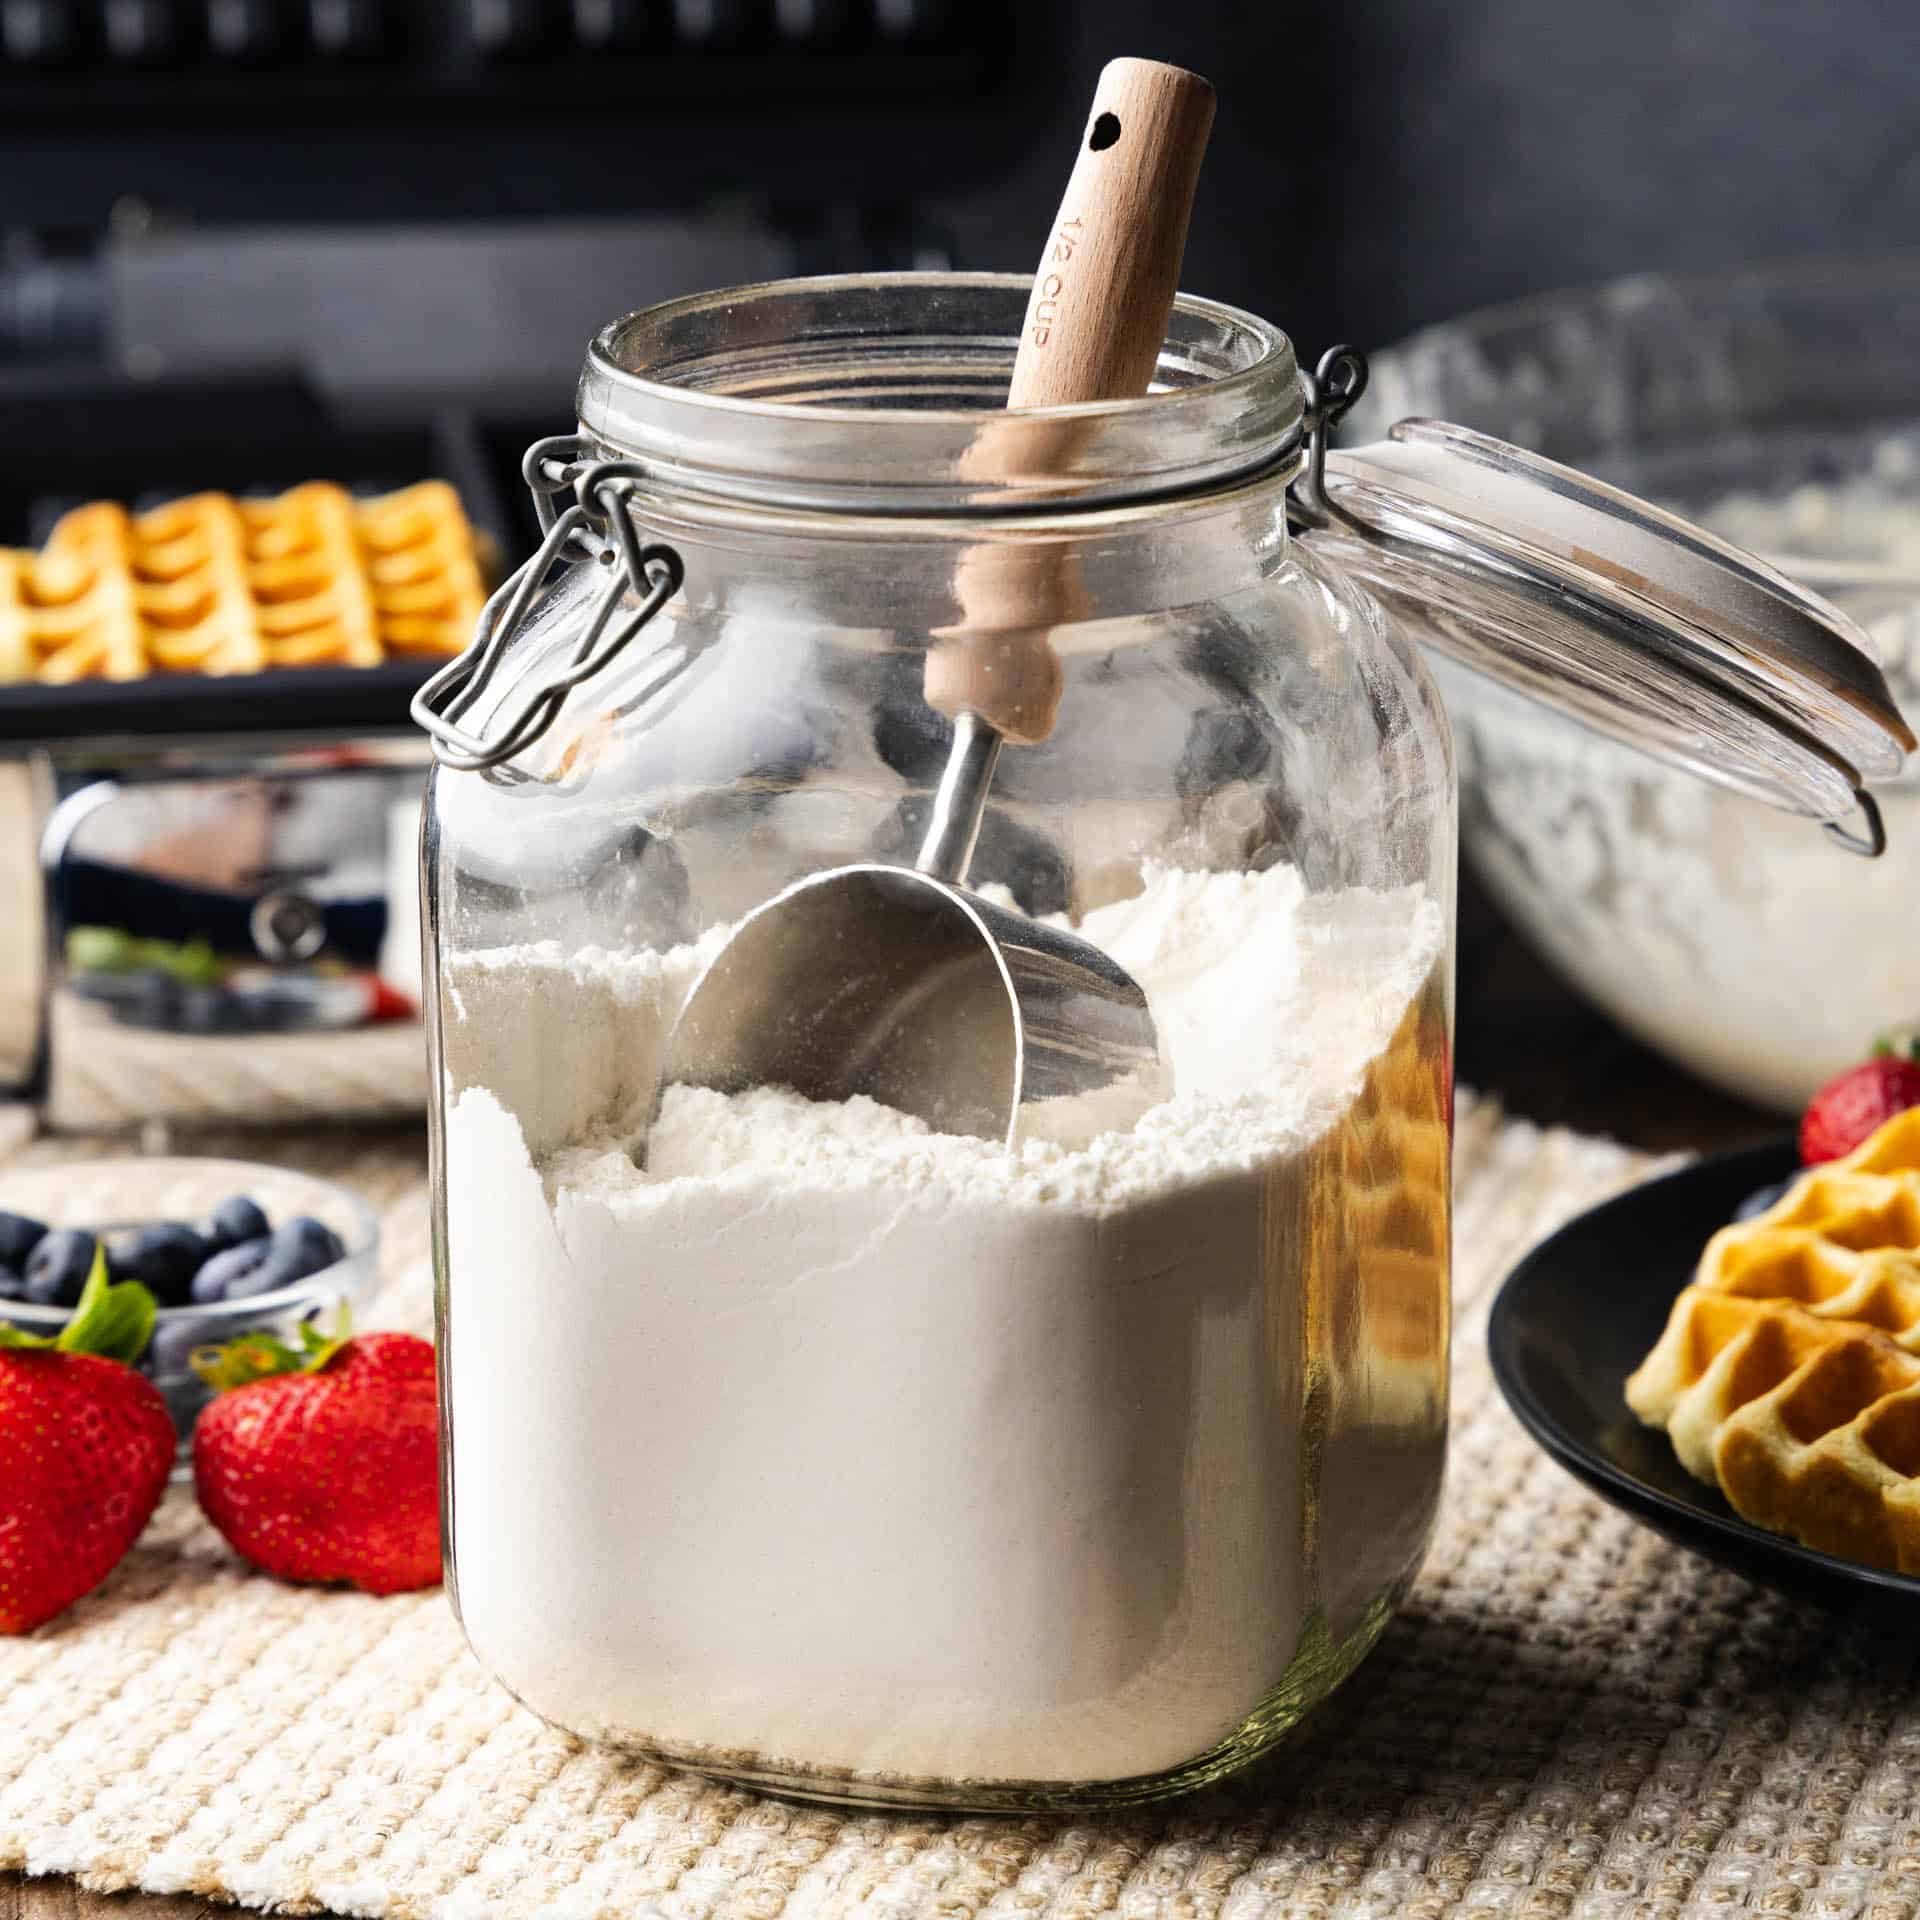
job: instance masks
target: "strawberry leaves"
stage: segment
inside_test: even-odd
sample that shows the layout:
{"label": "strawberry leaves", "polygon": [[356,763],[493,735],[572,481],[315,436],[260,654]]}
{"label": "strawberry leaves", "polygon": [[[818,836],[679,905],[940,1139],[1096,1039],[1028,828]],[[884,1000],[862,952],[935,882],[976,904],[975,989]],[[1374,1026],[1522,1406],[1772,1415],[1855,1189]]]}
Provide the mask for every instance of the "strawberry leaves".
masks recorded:
{"label": "strawberry leaves", "polygon": [[104,1249],[97,1248],[90,1273],[73,1314],[57,1336],[39,1336],[8,1324],[0,1324],[0,1349],[36,1349],[101,1356],[131,1366],[146,1350],[152,1335],[158,1306],[152,1293],[138,1282],[111,1283],[109,1279]]}
{"label": "strawberry leaves", "polygon": [[352,1338],[352,1318],[349,1304],[342,1300],[334,1332],[327,1334],[308,1320],[296,1326],[293,1344],[269,1330],[251,1331],[221,1346],[198,1349],[190,1358],[190,1365],[204,1384],[217,1393],[265,1379],[291,1374],[318,1373],[331,1363]]}

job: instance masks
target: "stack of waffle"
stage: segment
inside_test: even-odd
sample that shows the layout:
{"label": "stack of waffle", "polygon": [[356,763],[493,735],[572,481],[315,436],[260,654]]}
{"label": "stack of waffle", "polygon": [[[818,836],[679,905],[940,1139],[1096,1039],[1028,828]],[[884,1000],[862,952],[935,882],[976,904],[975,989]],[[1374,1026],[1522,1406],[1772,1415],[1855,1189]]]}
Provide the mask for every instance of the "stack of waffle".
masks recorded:
{"label": "stack of waffle", "polygon": [[0,550],[0,682],[63,684],[85,679],[130,680],[155,672],[247,674],[284,666],[377,665],[391,659],[454,654],[470,639],[484,596],[482,549],[452,487],[431,480],[385,496],[356,500],[338,486],[314,482],[267,500],[200,494],[135,515],[112,503],[95,503],[64,515],[40,552]]}
{"label": "stack of waffle", "polygon": [[1920,1108],[1895,1116],[1849,1157],[1808,1171],[1765,1213],[1715,1234],[1656,1348],[1626,1384],[1627,1403],[1645,1423],[1666,1428],[1687,1471],[1719,1488],[1738,1514],[1816,1549],[1867,1564],[1920,1574]]}

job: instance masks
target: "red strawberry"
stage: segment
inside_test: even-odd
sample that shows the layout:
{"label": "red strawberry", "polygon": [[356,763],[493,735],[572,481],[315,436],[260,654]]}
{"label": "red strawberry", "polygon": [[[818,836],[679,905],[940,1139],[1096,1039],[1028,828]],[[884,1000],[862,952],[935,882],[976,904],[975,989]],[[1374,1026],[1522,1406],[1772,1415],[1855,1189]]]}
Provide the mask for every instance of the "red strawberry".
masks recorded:
{"label": "red strawberry", "polygon": [[269,1336],[246,1336],[196,1368],[218,1394],[197,1419],[193,1440],[195,1487],[205,1514],[238,1554],[270,1575],[301,1582],[349,1583],[371,1593],[391,1593],[435,1585],[441,1580],[437,1400],[432,1345],[412,1335],[381,1332],[353,1338],[343,1330],[331,1339],[304,1325],[298,1351]]}
{"label": "red strawberry", "polygon": [[365,1018],[372,1023],[415,1019],[420,1009],[414,1000],[376,974],[369,973],[363,976],[367,997]]}
{"label": "red strawberry", "polygon": [[133,1546],[163,1496],[178,1440],[166,1404],[153,1384],[127,1364],[146,1349],[156,1310],[151,1293],[135,1283],[108,1285],[104,1256],[99,1253],[74,1315],[53,1341],[0,1325],[0,1633],[28,1633],[100,1584]]}
{"label": "red strawberry", "polygon": [[1803,1165],[1811,1165],[1843,1157],[1859,1146],[1890,1117],[1920,1104],[1920,1063],[1890,1056],[1871,1059],[1838,1075],[1817,1092],[1803,1116],[1798,1137]]}

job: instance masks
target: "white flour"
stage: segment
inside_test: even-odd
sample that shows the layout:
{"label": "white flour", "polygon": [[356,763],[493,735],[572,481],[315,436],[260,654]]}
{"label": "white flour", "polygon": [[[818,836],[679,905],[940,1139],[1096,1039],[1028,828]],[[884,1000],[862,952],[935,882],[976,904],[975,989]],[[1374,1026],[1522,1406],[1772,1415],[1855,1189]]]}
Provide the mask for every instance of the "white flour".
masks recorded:
{"label": "white flour", "polygon": [[[1307,897],[1290,869],[1254,876],[1150,871],[1143,892],[1080,923],[1147,988],[1175,1074],[1174,1100],[1080,1151],[951,1137],[867,1100],[816,1106],[784,1091],[670,1090],[639,1171],[631,1150],[672,1014],[726,929],[668,955],[497,951],[456,964],[447,1033],[454,1561],[463,1622],[485,1664],[537,1710],[581,1733],[739,1765],[884,1778],[1103,1781],[1179,1766],[1234,1732],[1281,1680],[1311,1623],[1336,1641],[1356,1632],[1421,1550],[1437,1484],[1444,1399],[1443,917],[1417,890]],[[1425,1186],[1405,1180],[1408,1128],[1442,1138]]]}

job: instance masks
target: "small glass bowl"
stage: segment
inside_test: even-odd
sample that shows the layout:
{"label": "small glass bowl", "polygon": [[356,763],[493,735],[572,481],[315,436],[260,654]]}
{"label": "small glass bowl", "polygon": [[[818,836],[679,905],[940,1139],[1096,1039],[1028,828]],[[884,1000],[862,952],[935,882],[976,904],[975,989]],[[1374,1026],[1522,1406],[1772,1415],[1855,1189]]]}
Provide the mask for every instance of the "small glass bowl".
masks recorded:
{"label": "small glass bowl", "polygon": [[[211,1395],[187,1362],[192,1351],[255,1331],[289,1332],[301,1320],[317,1315],[330,1328],[341,1302],[363,1294],[377,1269],[378,1217],[356,1193],[314,1177],[266,1164],[214,1158],[125,1157],[14,1171],[0,1176],[0,1209],[27,1215],[53,1228],[78,1227],[103,1235],[122,1228],[171,1221],[196,1224],[229,1195],[245,1194],[262,1207],[274,1227],[299,1214],[316,1218],[338,1235],[346,1251],[338,1262],[294,1285],[242,1301],[159,1309],[149,1352],[139,1363],[164,1396],[181,1437],[182,1463],[195,1419]],[[55,1335],[71,1315],[68,1309],[0,1301],[0,1319],[36,1335]]]}

